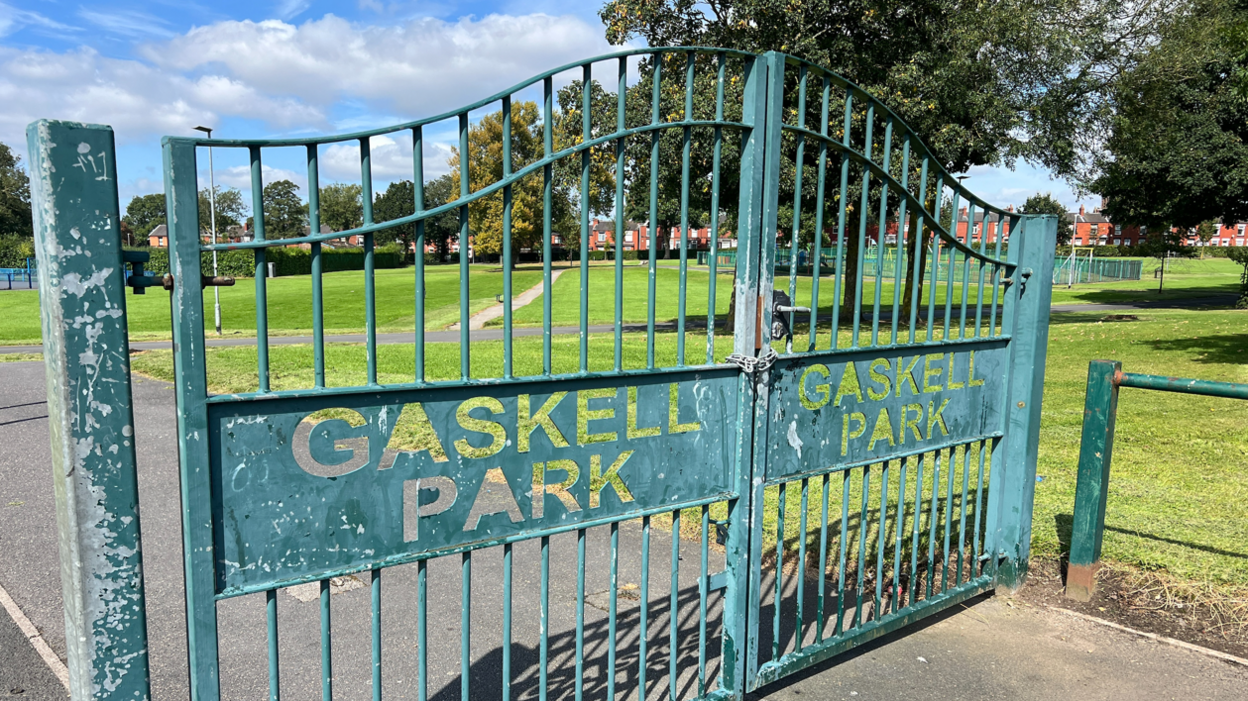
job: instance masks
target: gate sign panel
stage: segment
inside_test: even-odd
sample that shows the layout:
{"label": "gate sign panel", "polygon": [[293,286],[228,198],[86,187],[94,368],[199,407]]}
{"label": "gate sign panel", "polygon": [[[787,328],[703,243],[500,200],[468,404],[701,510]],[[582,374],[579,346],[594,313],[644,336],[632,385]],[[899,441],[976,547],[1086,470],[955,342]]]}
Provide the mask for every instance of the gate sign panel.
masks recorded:
{"label": "gate sign panel", "polygon": [[767,476],[769,481],[820,470],[835,464],[846,466],[889,459],[1000,434],[1008,348],[1002,342],[971,347],[915,348],[829,356],[809,356],[778,362],[772,389]]}
{"label": "gate sign panel", "polygon": [[734,368],[603,381],[570,380],[354,394],[312,399],[231,401],[211,405],[209,425],[212,429],[218,593],[230,595],[267,588],[276,583],[323,577],[327,573],[393,563],[433,552],[655,510],[668,511],[684,502],[702,502],[732,496],[733,425],[738,399],[737,372]]}

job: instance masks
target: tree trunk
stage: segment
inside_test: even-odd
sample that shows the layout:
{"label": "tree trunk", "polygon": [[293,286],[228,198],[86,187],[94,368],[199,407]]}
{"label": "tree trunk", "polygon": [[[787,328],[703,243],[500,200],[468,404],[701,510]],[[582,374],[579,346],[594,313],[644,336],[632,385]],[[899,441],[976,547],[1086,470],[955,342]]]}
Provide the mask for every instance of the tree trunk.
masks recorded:
{"label": "tree trunk", "polygon": [[839,313],[840,323],[844,324],[851,323],[856,324],[860,321],[854,317],[854,300],[859,288],[858,272],[858,262],[859,243],[857,235],[848,235],[846,240],[843,278],[844,284]]}
{"label": "tree trunk", "polygon": [[[904,286],[901,313],[902,319],[907,320],[911,317],[912,301],[915,297],[914,292],[917,283],[917,298],[922,300],[923,290],[923,272],[926,268],[927,245],[919,245],[923,237],[917,216],[912,219],[911,232],[906,241],[906,254],[905,259],[907,267]],[[920,257],[919,274],[917,281],[915,275],[913,262],[916,255]],[[920,318],[918,326],[923,324]]]}

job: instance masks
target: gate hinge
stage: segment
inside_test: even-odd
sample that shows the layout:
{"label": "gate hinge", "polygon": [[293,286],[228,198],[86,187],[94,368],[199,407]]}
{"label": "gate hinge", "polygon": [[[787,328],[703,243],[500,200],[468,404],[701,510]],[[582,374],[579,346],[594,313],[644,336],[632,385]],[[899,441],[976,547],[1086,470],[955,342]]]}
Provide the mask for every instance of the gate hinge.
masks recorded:
{"label": "gate hinge", "polygon": [[749,375],[756,376],[768,370],[774,363],[779,356],[777,352],[768,345],[760,356],[749,356],[734,353],[725,358],[725,362],[736,365]]}

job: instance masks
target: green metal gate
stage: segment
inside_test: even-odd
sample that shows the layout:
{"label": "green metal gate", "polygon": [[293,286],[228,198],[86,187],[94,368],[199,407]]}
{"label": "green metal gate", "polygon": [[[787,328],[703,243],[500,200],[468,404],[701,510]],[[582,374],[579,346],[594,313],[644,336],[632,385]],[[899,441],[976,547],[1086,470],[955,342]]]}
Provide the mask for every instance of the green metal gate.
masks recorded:
{"label": "green metal gate", "polygon": [[[270,699],[309,693],[282,683],[316,662],[292,655],[277,592],[313,582],[319,591],[319,689],[327,701],[338,693],[331,579],[362,574],[371,590],[367,627],[370,694],[381,699],[392,667],[414,675],[417,698],[431,694],[429,602],[445,589],[429,565],[457,559],[460,697],[548,695],[552,669],[571,666],[573,684],[553,695],[733,698],[995,586],[1017,587],[1025,576],[1056,220],[993,209],[963,189],[887,107],[834,74],[786,55],[684,48],[633,50],[562,67],[458,111],[386,129],[313,139],[240,141],[166,137],[164,147],[177,395],[191,698],[230,697],[219,611],[232,599],[263,598]],[[469,257],[459,256],[459,338],[437,344],[426,335],[425,221],[443,214],[458,215],[460,242],[471,237],[472,207],[500,208],[504,315],[499,342],[473,338]],[[358,148],[364,225],[350,231],[269,240],[263,214],[264,154],[294,147],[307,158],[309,232],[320,232],[319,177],[322,148]],[[213,394],[205,333],[203,255],[228,248],[254,251],[256,316],[255,392]],[[616,177],[613,210],[623,213],[626,195],[649,196],[650,222],[665,221],[662,158],[680,158],[678,259],[662,261],[651,244],[644,270],[623,267],[623,216],[616,216],[613,265],[589,266],[590,187],[596,168],[635,173],[630,189]],[[355,234],[363,237],[364,371],[344,374],[324,334],[323,245]],[[251,168],[254,240],[212,246],[200,238],[198,152],[209,147],[246,150]],[[495,108],[503,145],[499,170],[485,185],[459,158],[460,198],[431,208],[423,196],[426,129],[448,119],[457,129],[460,155],[471,151],[469,114]],[[377,343],[375,235],[397,226],[415,233],[413,333],[402,360]],[[269,347],[266,250],[305,244],[311,257],[311,349],[296,356]],[[543,251],[541,335],[524,338],[512,312],[513,260],[522,245],[512,217],[538,182],[543,214],[535,245]],[[371,139],[400,136],[412,143],[413,214],[374,222]],[[500,588],[500,687],[480,688],[472,609],[482,586]],[[555,284],[551,260],[560,221],[552,203],[560,188],[576,188],[580,256],[575,291]],[[31,127],[31,153],[52,167],[73,155],[57,148],[99,128],[43,122]],[[554,570],[576,561],[567,652],[552,652]],[[534,614],[539,621],[530,687],[514,688],[513,631]],[[996,214],[996,229],[973,244],[938,215],[964,205]],[[893,260],[864,275],[870,227],[883,231],[905,229]],[[145,655],[95,698],[146,697]],[[605,583],[606,645],[586,647],[586,600]],[[687,232],[703,218],[710,225],[709,275],[689,271]],[[55,263],[72,234],[46,212],[39,223],[40,255]],[[87,206],[51,177],[35,182],[40,209]],[[406,614],[383,616],[383,572],[415,595]],[[413,631],[416,654],[397,661],[383,653],[383,626]],[[536,108],[541,152],[523,154],[512,120]],[[730,222],[738,241],[734,271],[717,269],[720,222]],[[614,121],[594,117],[590,81],[615,86]],[[651,537],[670,543],[670,581],[650,577]],[[635,534],[641,561],[637,594],[622,585],[621,563]],[[621,596],[636,599],[635,652],[624,651]],[[62,288],[64,269],[40,265],[45,296]],[[625,93],[636,69],[649,104],[631,109]],[[788,280],[775,280],[777,239],[789,242]],[[646,287],[644,311],[624,302],[630,281]],[[473,580],[476,569],[501,564],[501,582]],[[670,600],[660,613],[651,589],[663,585]],[[534,571],[533,587],[516,586],[516,570]],[[70,671],[89,676],[97,649]],[[586,546],[604,532],[606,552]],[[138,271],[131,285],[158,284]],[[886,261],[882,235],[873,258]],[[131,542],[138,553],[137,508]]]}

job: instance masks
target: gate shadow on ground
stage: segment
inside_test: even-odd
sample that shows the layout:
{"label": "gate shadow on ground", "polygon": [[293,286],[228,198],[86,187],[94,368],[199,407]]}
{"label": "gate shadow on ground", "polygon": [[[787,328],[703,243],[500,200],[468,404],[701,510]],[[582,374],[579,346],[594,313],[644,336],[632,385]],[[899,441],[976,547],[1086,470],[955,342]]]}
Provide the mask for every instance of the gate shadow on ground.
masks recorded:
{"label": "gate shadow on ground", "polygon": [[[695,587],[683,587],[678,593],[677,688],[672,698],[693,698],[699,695],[699,589]],[[652,597],[648,612],[646,683],[648,699],[668,697],[670,681],[670,600],[665,596],[661,599]],[[641,629],[640,606],[634,603],[629,611],[621,604],[617,619],[615,638],[615,698],[639,698],[640,672],[639,644]],[[584,625],[582,691],[584,698],[607,698],[608,651],[612,644],[608,618]],[[545,679],[546,698],[554,700],[573,697],[577,682],[575,630],[550,635]],[[510,699],[538,699],[542,687],[540,646],[513,643],[510,648],[512,677]],[[503,647],[496,646],[473,662],[469,670],[471,701],[484,701],[502,698]],[[708,690],[716,687],[715,679],[719,672],[720,611],[723,591],[708,594],[707,645],[705,659],[705,685]],[[439,689],[430,691],[430,701],[461,701],[461,677],[457,675]]]}
{"label": "gate shadow on ground", "polygon": [[869,654],[890,644],[921,632],[960,613],[964,608],[969,609],[993,597],[993,592],[985,592],[961,604],[933,614],[899,630],[874,639],[830,659],[793,674],[746,695],[746,699],[760,699],[833,669],[864,655]]}

